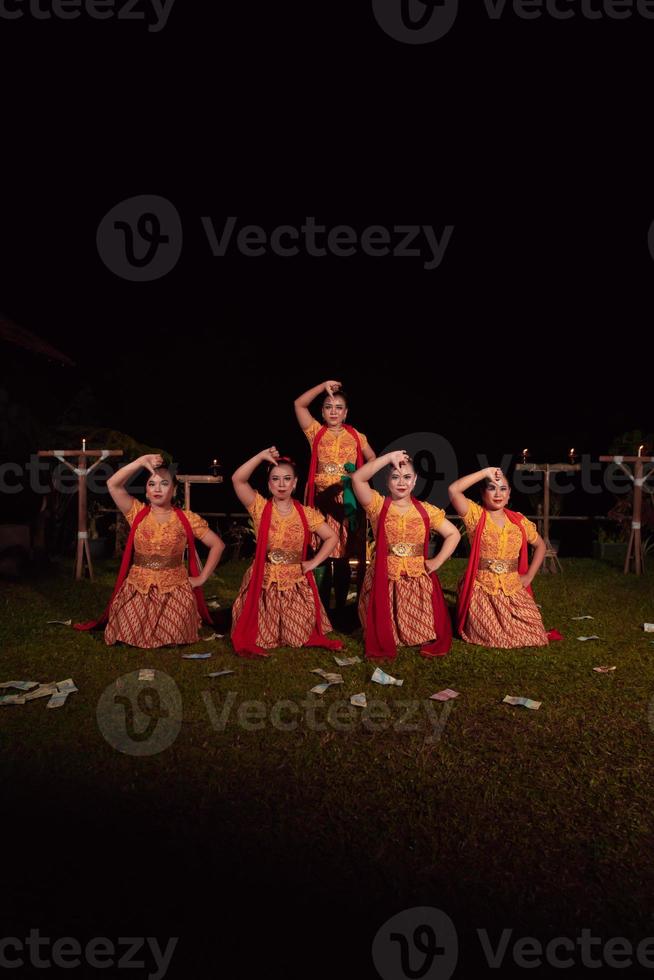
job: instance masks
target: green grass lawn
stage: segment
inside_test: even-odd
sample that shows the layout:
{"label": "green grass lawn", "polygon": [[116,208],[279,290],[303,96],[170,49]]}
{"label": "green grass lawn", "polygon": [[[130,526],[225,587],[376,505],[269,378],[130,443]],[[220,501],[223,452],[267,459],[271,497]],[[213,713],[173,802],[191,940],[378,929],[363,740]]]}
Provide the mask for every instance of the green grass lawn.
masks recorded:
{"label": "green grass lawn", "polygon": [[[582,559],[565,561],[563,575],[538,577],[535,586],[546,628],[557,627],[566,639],[545,649],[492,651],[455,641],[447,658],[426,661],[414,650],[400,650],[396,661],[380,664],[405,684],[384,688],[369,681],[376,663],[337,668],[330,651],[282,649],[261,662],[236,658],[227,639],[154,651],[105,646],[101,634],[81,634],[62,626],[46,626],[47,619],[86,619],[101,611],[111,590],[117,564],[107,561],[95,582],[73,583],[68,565],[56,575],[29,583],[4,585],[0,591],[2,679],[57,680],[72,676],[79,689],[60,710],[47,710],[45,699],[0,710],[5,786],[60,793],[67,791],[139,812],[150,803],[153,827],[165,807],[166,820],[193,837],[193,828],[211,828],[210,840],[239,845],[264,870],[292,862],[306,877],[328,888],[335,904],[360,893],[362,903],[385,915],[412,904],[437,904],[469,924],[523,927],[532,935],[580,925],[641,937],[654,934],[651,846],[654,839],[652,758],[654,715],[654,635],[643,632],[641,623],[654,620],[654,575],[624,577],[618,567]],[[181,727],[170,747],[142,758],[112,748],[101,732],[96,713],[102,694],[120,678],[144,666],[165,672],[179,688],[182,707]],[[225,565],[204,590],[227,605],[235,595],[245,563]],[[345,682],[320,697],[306,693],[321,679],[308,671],[317,667],[340,671]],[[254,731],[242,722],[244,701],[258,701],[265,716]],[[500,703],[507,693],[543,701],[537,712]],[[453,559],[441,575],[444,589],[453,589],[465,563]],[[350,695],[364,691],[373,705],[368,713],[348,705]],[[447,686],[462,694],[445,705],[427,699]],[[281,719],[297,723],[287,732],[272,722],[270,711],[283,700]],[[346,655],[363,655],[360,635],[346,638]],[[184,661],[180,655],[191,650],[213,653],[209,661]],[[233,675],[210,680],[208,671],[234,669]],[[596,665],[617,665],[613,674],[593,673]],[[231,708],[224,724],[217,722],[229,696]],[[582,644],[575,637],[594,633],[602,639]],[[571,621],[584,613],[594,620]]]}

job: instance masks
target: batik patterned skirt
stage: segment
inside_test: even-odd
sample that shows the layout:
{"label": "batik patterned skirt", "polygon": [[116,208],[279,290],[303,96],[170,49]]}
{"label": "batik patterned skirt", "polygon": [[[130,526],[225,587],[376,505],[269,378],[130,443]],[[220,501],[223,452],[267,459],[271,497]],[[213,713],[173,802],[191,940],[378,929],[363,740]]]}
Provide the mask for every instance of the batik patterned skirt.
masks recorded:
{"label": "batik patterned skirt", "polygon": [[[264,649],[270,649],[286,646],[298,648],[304,646],[315,628],[316,617],[314,595],[308,580],[304,577],[289,588],[278,589],[276,582],[272,582],[266,590],[262,588],[259,600],[258,619],[258,630],[256,644]],[[250,566],[246,572],[238,594],[232,608],[232,629],[236,625],[242,613],[254,566]],[[321,629],[324,635],[333,630],[321,602]]]}
{"label": "batik patterned skirt", "polygon": [[112,603],[108,622],[104,634],[105,642],[110,645],[121,642],[140,648],[149,649],[170,645],[192,644],[198,641],[198,628],[201,621],[191,586],[188,582],[162,592],[153,584],[146,594],[140,592],[127,580],[123,584]]}
{"label": "batik patterned skirt", "polygon": [[480,585],[475,584],[469,610],[461,636],[467,642],[487,647],[498,648],[515,648],[535,646],[546,646],[549,642],[543,624],[540,612],[532,596],[524,588],[509,597],[502,592],[493,595],[487,593]]}
{"label": "batik patterned skirt", "polygon": [[[415,577],[403,575],[397,580],[387,580],[394,640],[397,646],[416,646],[431,642],[435,639],[433,606],[432,602],[433,586],[430,576],[426,573]],[[359,616],[364,632],[367,624],[367,615],[374,574],[374,559],[367,569],[358,606]]]}

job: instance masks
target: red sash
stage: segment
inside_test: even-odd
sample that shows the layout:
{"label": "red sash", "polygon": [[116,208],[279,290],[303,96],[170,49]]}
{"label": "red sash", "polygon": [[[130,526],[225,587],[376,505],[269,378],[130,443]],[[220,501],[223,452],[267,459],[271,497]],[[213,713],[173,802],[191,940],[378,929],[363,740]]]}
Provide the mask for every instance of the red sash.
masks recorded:
{"label": "red sash", "polygon": [[[478,523],[472,543],[470,556],[457,604],[457,630],[460,635],[464,627],[469,609],[479,564],[482,533],[486,523],[487,511],[483,508],[481,517]],[[526,532],[522,523],[523,515],[505,508],[504,513],[511,522],[520,528],[522,536],[522,542],[519,555],[518,574],[525,575],[529,569],[528,550]],[[533,596],[533,590],[530,585],[527,590],[529,594]]]}
{"label": "red sash", "polygon": [[[388,586],[388,554],[385,524],[387,513],[391,503],[391,498],[386,496],[378,521],[376,539],[374,577],[368,605],[365,641],[365,651],[368,658],[395,658],[397,654],[392,627],[390,601]],[[450,618],[438,577],[435,572],[430,575],[432,583],[432,605],[436,640],[421,647],[420,654],[427,657],[444,656],[450,650],[452,639],[452,630]],[[429,515],[420,501],[412,497],[411,501],[419,512],[425,525],[424,558],[427,559],[430,534],[430,526]]]}
{"label": "red sash", "polygon": [[[269,498],[263,511],[259,528],[252,574],[241,615],[231,634],[232,643],[237,654],[244,657],[259,656],[270,656],[266,650],[257,645],[259,602],[263,586],[268,540],[272,514],[273,501]],[[313,573],[308,573],[306,577],[312,590],[315,610],[315,626],[305,646],[317,646],[335,650],[343,649],[343,642],[336,640],[331,640],[324,636],[321,627],[321,604]],[[303,526],[304,536],[302,551],[302,561],[306,560],[310,536],[308,522],[302,506],[298,501],[292,500]]]}
{"label": "red sash", "polygon": [[[75,629],[85,631],[96,629],[107,622],[112,604],[117,594],[127,577],[131,565],[136,529],[151,511],[150,506],[145,506],[136,516],[132,524],[123,555],[116,583],[110,600],[105,610],[99,619],[82,623],[74,624]],[[180,508],[171,508],[181,522],[186,534],[188,550],[188,561],[190,576],[195,577],[200,574],[195,547],[193,532],[190,524],[186,516]],[[213,621],[206,605],[202,589],[198,585],[193,591],[198,611],[203,621],[208,625],[212,625]]]}
{"label": "red sash", "polygon": [[[307,488],[306,497],[307,505],[313,507],[315,498],[315,479],[318,462],[318,446],[323,437],[328,430],[327,426],[323,424],[317,433],[312,445],[311,458],[307,482]],[[349,425],[343,424],[343,428],[355,439],[357,449],[356,462],[357,469],[363,465],[363,455],[359,435],[356,429]]]}

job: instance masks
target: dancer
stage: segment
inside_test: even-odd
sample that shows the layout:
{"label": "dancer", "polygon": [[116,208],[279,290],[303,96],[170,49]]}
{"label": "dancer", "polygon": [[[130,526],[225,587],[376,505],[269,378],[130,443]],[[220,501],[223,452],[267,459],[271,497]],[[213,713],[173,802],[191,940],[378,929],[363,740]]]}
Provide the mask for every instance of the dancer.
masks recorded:
{"label": "dancer", "polygon": [[[357,558],[357,593],[360,589],[365,569],[366,523],[351,489],[349,473],[376,457],[365,435],[346,423],[348,412],[348,399],[339,381],[329,380],[307,391],[294,401],[296,417],[311,446],[311,460],[307,484],[306,503],[324,513],[328,524],[337,534],[336,546],[316,575],[323,604],[328,610],[333,583],[336,609],[341,612],[346,605],[351,579],[350,559]],[[322,394],[322,423],[318,422],[310,413],[309,405]]]}
{"label": "dancer", "polygon": [[[465,577],[460,584],[457,617],[458,632],[465,641],[487,647],[510,648],[548,645],[548,639],[539,610],[534,601],[531,583],[544,559],[546,547],[534,524],[521,514],[508,509],[510,490],[508,482],[498,467],[489,467],[455,481],[449,488],[450,501],[463,521],[471,543],[471,552]],[[464,492],[483,479],[482,506],[466,497]],[[528,559],[528,543],[536,549],[530,565]]]}
{"label": "dancer", "polygon": [[[106,623],[104,638],[109,646],[119,642],[146,649],[197,642],[201,618],[211,625],[211,619],[202,592],[202,587],[217,566],[225,544],[200,515],[174,507],[175,479],[159,454],[146,454],[121,468],[108,479],[107,486],[116,505],[126,518],[130,529],[117,582],[107,610],[99,620],[76,625],[76,629],[93,629]],[[150,472],[146,486],[147,505],[130,495],[125,488],[128,482],[143,467]],[[199,572],[194,537],[202,541],[210,550],[203,569]],[[183,553],[187,547],[190,576],[183,563]]]}
{"label": "dancer", "polygon": [[[420,646],[422,656],[444,656],[450,650],[452,635],[450,619],[436,572],[455,550],[460,540],[460,533],[446,517],[444,511],[428,503],[422,503],[412,496],[417,478],[411,459],[404,451],[394,451],[367,463],[353,474],[352,481],[357,498],[365,509],[375,534],[375,555],[367,570],[359,603],[359,616],[365,632],[365,651],[368,658],[395,657],[397,646]],[[387,481],[389,495],[385,497],[369,487],[368,481],[385,466],[389,467]],[[428,559],[428,547],[432,530],[444,539],[439,553],[433,558]]]}
{"label": "dancer", "polygon": [[[257,540],[255,560],[246,572],[232,610],[232,643],[240,656],[268,656],[266,650],[282,646],[318,646],[340,650],[344,644],[325,636],[332,628],[319,597],[312,572],[336,545],[336,534],[317,510],[303,506],[292,496],[297,484],[296,465],[273,446],[259,453],[236,470],[232,477],[235,493],[253,518]],[[271,497],[267,500],[252,488],[248,480],[263,461],[268,463],[268,487]],[[313,559],[307,560],[307,550],[312,532],[322,540],[322,545]]]}

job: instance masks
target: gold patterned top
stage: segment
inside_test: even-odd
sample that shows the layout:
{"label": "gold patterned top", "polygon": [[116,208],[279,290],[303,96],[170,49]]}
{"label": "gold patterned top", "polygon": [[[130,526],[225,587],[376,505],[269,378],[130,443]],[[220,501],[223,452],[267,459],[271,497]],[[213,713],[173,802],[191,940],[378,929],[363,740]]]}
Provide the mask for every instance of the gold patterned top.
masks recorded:
{"label": "gold patterned top", "polygon": [[[162,524],[157,521],[152,512],[142,520],[136,530],[134,544],[134,552],[146,556],[180,557],[180,565],[172,568],[156,569],[132,565],[127,579],[134,588],[145,595],[153,584],[162,592],[167,592],[185,583],[188,579],[188,572],[182,558],[187,542],[185,530],[175,513],[171,511],[168,521]],[[201,539],[209,528],[207,521],[191,511],[184,511],[185,515],[189,521],[195,537]],[[135,499],[129,511],[125,516],[130,527],[138,514],[147,505]]]}
{"label": "gold patterned top", "polygon": [[[519,557],[522,541],[521,529],[506,518],[504,525],[501,529],[488,513],[480,545],[480,558],[497,559],[515,559]],[[488,594],[495,595],[501,591],[508,596],[518,593],[522,588],[518,572],[499,573],[480,569],[477,573],[477,581]],[[471,544],[475,530],[483,512],[483,507],[468,498],[468,511],[463,520]],[[528,543],[535,544],[538,537],[538,532],[535,524],[523,516],[522,525],[525,530]]]}
{"label": "gold patterned top", "polygon": [[[300,517],[295,508],[287,516],[281,515],[273,502],[270,528],[266,550],[301,554],[304,541],[304,530]],[[304,577],[300,563],[274,563],[266,560],[264,576],[263,589],[268,589],[272,583],[276,583],[278,590],[290,589]],[[248,510],[254,522],[255,532],[258,536],[261,520],[267,500],[255,491],[255,500]],[[307,519],[309,529],[312,533],[325,522],[324,516],[317,510],[303,506],[303,510]]]}
{"label": "gold patterned top", "polygon": [[[348,462],[356,465],[357,459],[356,441],[350,433],[344,430],[335,435],[328,428],[318,445],[318,464],[324,466],[338,468],[336,472],[316,472],[315,483],[317,493],[334,484],[340,482],[343,465]],[[304,432],[312,448],[316,437],[322,427],[321,423],[314,419],[311,424]],[[367,444],[366,436],[356,429],[362,450]]]}
{"label": "gold patterned top", "polygon": [[[393,502],[388,509],[385,522],[385,529],[389,552],[388,559],[388,578],[396,581],[403,575],[415,578],[426,573],[423,554],[402,557],[392,554],[393,545],[409,544],[420,546],[424,545],[425,529],[423,518],[413,504],[405,510],[401,509]],[[372,500],[366,511],[376,537],[379,518],[386,497],[373,490]],[[431,530],[436,531],[445,518],[445,511],[427,502],[423,502],[423,506],[428,513]]]}

